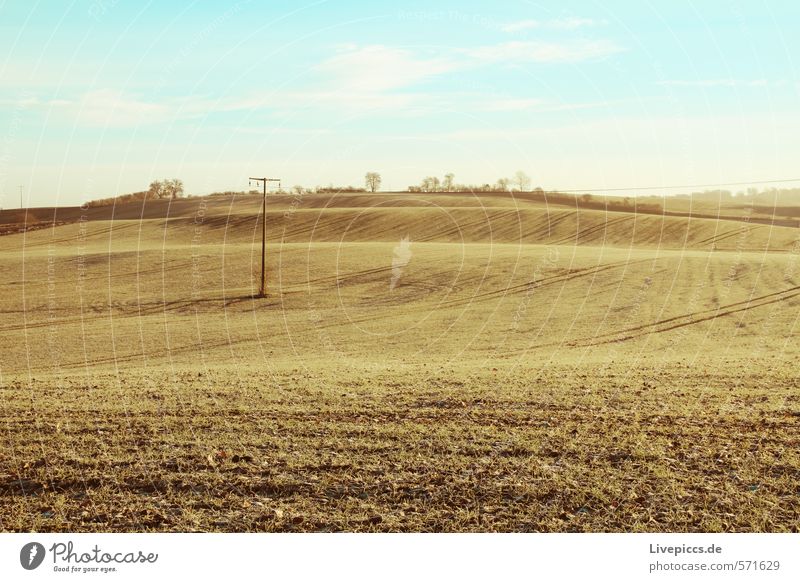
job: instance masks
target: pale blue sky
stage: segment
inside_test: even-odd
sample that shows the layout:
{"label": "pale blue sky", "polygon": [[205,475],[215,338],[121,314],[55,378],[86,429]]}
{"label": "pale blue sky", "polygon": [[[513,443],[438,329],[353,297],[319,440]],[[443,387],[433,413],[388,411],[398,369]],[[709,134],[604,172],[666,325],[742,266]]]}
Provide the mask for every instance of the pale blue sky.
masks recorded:
{"label": "pale blue sky", "polygon": [[190,193],[247,188],[247,175],[279,175],[286,185],[361,184],[366,170],[381,172],[386,189],[403,189],[425,176],[455,172],[457,182],[487,182],[523,169],[542,187],[567,189],[779,179],[795,177],[800,150],[800,78],[798,74],[800,7],[793,1],[535,2],[516,1],[312,2],[135,2],[124,0],[57,2],[0,2],[0,206],[18,206],[20,184],[31,206],[66,204],[142,189],[154,178],[181,177]]}

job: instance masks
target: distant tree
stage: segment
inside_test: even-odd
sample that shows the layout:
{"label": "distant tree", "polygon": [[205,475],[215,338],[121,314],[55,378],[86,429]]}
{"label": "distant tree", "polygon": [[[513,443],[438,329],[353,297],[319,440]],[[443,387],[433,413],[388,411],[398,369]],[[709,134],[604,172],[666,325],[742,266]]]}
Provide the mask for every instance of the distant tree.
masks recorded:
{"label": "distant tree", "polygon": [[454,181],[454,173],[448,173],[444,175],[444,180],[442,185],[442,189],[447,192],[453,191]]}
{"label": "distant tree", "polygon": [[153,181],[149,186],[147,193],[147,199],[156,199],[160,198],[163,194],[163,187],[162,182],[158,181]]}
{"label": "distant tree", "polygon": [[162,182],[162,196],[168,197],[174,199],[184,196],[184,191],[183,182],[178,179],[169,179]]}
{"label": "distant tree", "polygon": [[515,184],[519,187],[520,192],[526,192],[530,191],[531,185],[531,178],[521,170],[516,172],[514,180]]}
{"label": "distant tree", "polygon": [[432,184],[432,191],[434,192],[441,191],[440,181],[438,177],[433,177],[431,178]]}
{"label": "distant tree", "polygon": [[432,192],[434,189],[434,177],[425,177],[422,181],[420,185],[420,190],[423,192]]}
{"label": "distant tree", "polygon": [[591,202],[592,198],[593,197],[589,194],[584,194],[580,196],[580,201],[584,203],[588,203]]}
{"label": "distant tree", "polygon": [[365,176],[365,184],[367,189],[371,192],[376,192],[380,188],[381,182],[381,177],[378,173],[374,172],[367,172]]}
{"label": "distant tree", "polygon": [[291,191],[294,195],[299,196],[304,195],[305,191],[304,187],[300,185],[296,185],[292,187]]}
{"label": "distant tree", "polygon": [[507,178],[501,178],[497,180],[496,186],[498,191],[508,191],[510,183],[510,180]]}
{"label": "distant tree", "polygon": [[184,189],[183,182],[178,179],[166,179],[162,181],[154,181],[150,184],[146,194],[147,199],[169,198],[173,199],[181,197],[184,195]]}

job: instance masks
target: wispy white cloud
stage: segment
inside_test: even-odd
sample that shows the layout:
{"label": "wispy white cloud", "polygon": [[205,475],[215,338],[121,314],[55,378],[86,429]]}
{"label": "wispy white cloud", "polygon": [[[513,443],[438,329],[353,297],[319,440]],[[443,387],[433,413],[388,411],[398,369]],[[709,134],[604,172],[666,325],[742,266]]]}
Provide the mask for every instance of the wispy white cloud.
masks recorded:
{"label": "wispy white cloud", "polygon": [[390,109],[401,111],[411,106],[415,101],[424,98],[421,94],[396,93],[387,91],[360,91],[334,86],[300,91],[286,91],[269,94],[241,94],[216,99],[205,95],[192,95],[159,99],[129,94],[115,89],[104,88],[86,92],[71,99],[49,100],[34,96],[4,102],[0,99],[0,105],[34,111],[50,110],[69,123],[75,122],[86,127],[130,128],[160,123],[202,119],[214,115],[227,113],[263,111],[286,115],[296,112],[320,110],[334,110],[347,113],[358,111],[365,114],[371,112]]}
{"label": "wispy white cloud", "polygon": [[537,20],[527,19],[509,23],[501,27],[502,31],[511,33],[516,32],[527,30],[540,28],[542,26],[542,22]]}
{"label": "wispy white cloud", "polygon": [[16,98],[0,99],[0,106],[7,107],[11,107],[23,109],[31,108],[54,107],[62,107],[71,104],[71,101],[63,99],[44,99],[31,93],[26,94]]}
{"label": "wispy white cloud", "polygon": [[261,127],[243,126],[238,126],[231,129],[234,133],[243,134],[256,135],[260,136],[269,135],[300,136],[320,136],[332,134],[334,131],[327,128],[315,128],[311,129],[307,128],[278,127],[270,128],[267,130]]}
{"label": "wispy white cloud", "polygon": [[[551,101],[546,99],[501,97],[493,97],[483,98],[479,95],[472,99],[464,98],[467,102],[466,109],[474,112],[505,113],[549,114],[553,113],[606,108],[626,102],[624,101],[576,102],[572,103]],[[466,129],[453,133],[452,137],[479,137],[485,135],[485,130]],[[506,129],[492,134],[496,138],[499,134],[508,135]],[[539,132],[543,130],[538,128],[530,131]],[[526,133],[521,131],[520,135]]]}
{"label": "wispy white cloud", "polygon": [[518,111],[529,110],[541,107],[547,103],[545,100],[532,98],[501,98],[489,100],[485,103],[483,109],[487,111]]}
{"label": "wispy white cloud", "polygon": [[198,96],[176,97],[162,100],[158,102],[154,99],[128,93],[112,88],[105,87],[71,95],[67,98],[49,99],[39,96],[30,96],[15,103],[33,110],[49,110],[71,121],[77,120],[80,124],[93,127],[132,127],[154,123],[160,123],[167,120],[199,117],[213,111],[225,111],[229,108],[240,109],[242,104],[235,101],[222,101]]}
{"label": "wispy white cloud", "polygon": [[367,112],[388,109],[398,109],[406,107],[419,99],[419,95],[372,90],[359,90],[334,89],[330,90],[320,90],[297,93],[293,101],[286,100],[281,103],[280,108],[313,108],[317,107],[335,109],[342,111],[356,111]]}
{"label": "wispy white cloud", "polygon": [[609,40],[592,40],[581,39],[561,42],[551,41],[514,41],[462,49],[442,49],[434,53],[423,53],[380,45],[361,46],[350,44],[337,47],[339,52],[316,66],[315,70],[324,74],[335,88],[365,94],[376,94],[411,86],[443,74],[467,70],[480,66],[499,62],[508,63],[570,63],[604,58],[623,51],[623,47]]}
{"label": "wispy white cloud", "polygon": [[338,84],[355,90],[376,92],[408,86],[434,76],[460,68],[459,64],[451,59],[440,55],[429,56],[416,54],[408,50],[380,45],[357,46],[352,44],[341,47],[339,53],[319,64],[315,70],[336,78]]}
{"label": "wispy white cloud", "polygon": [[313,68],[322,75],[317,85],[307,90],[265,97],[258,96],[218,105],[226,110],[270,108],[281,110],[295,110],[303,108],[326,108],[363,113],[394,109],[399,115],[417,115],[439,110],[465,108],[481,111],[515,111],[546,107],[565,107],[533,98],[496,97],[476,100],[455,95],[427,94],[419,91],[419,85],[440,75],[466,71],[491,64],[558,63],[572,63],[604,58],[625,50],[613,42],[604,40],[575,40],[566,42],[509,42],[466,49],[442,49],[435,51],[417,51],[380,45],[359,45],[351,43],[335,46],[336,53]]}
{"label": "wispy white cloud", "polygon": [[625,49],[612,41],[606,40],[579,40],[567,42],[522,41],[514,41],[463,50],[464,54],[471,58],[484,63],[502,62],[507,63],[571,63],[583,61],[601,59],[621,52]]}
{"label": "wispy white cloud", "polygon": [[[722,147],[734,149],[737,155],[745,157],[776,138],[780,143],[789,143],[800,129],[800,115],[790,115],[777,119],[769,113],[746,115],[679,116],[625,117],[600,118],[589,120],[568,119],[563,124],[542,126],[517,125],[513,127],[466,128],[439,135],[440,139],[490,141],[496,139],[523,142],[527,139],[546,137],[554,142],[581,144],[591,148],[599,148],[599,142],[590,136],[602,136],[603,147],[608,147],[608,151],[615,151],[619,148],[635,156],[634,144],[647,144],[642,154],[659,159],[658,146],[666,147],[685,146],[687,136],[691,136],[690,145],[692,151],[700,152],[710,148],[716,151]],[[746,168],[748,164],[743,162],[742,167]]]}
{"label": "wispy white cloud", "polygon": [[130,127],[200,118],[221,113],[267,111],[281,116],[304,111],[337,111],[362,116],[389,110],[405,116],[417,116],[443,110],[466,110],[490,112],[521,111],[564,106],[529,97],[501,96],[462,96],[450,93],[426,93],[420,90],[421,83],[445,74],[466,71],[493,64],[570,63],[603,58],[624,50],[613,42],[602,40],[575,40],[567,42],[517,41],[464,49],[439,49],[435,51],[418,51],[381,45],[359,45],[351,43],[334,47],[336,51],[312,69],[316,74],[307,88],[263,94],[235,94],[219,98],[208,95],[190,95],[182,97],[167,97],[129,93],[113,88],[99,88],[57,100],[47,99],[42,95],[26,95],[18,105],[25,107],[57,109],[63,117],[89,127]]}
{"label": "wispy white cloud", "polygon": [[569,30],[585,27],[590,27],[606,25],[608,21],[604,20],[599,20],[590,18],[569,17],[553,20],[548,22],[549,27],[556,29]]}
{"label": "wispy white cloud", "polygon": [[66,118],[87,126],[127,127],[162,121],[175,113],[176,108],[174,103],[161,104],[147,101],[110,88],[101,88],[65,98],[53,99],[30,93],[23,97],[5,102],[0,99],[0,105],[12,106],[33,111],[40,111],[48,110]]}
{"label": "wispy white cloud", "polygon": [[176,115],[185,118],[197,117],[217,113],[269,111],[279,115],[287,115],[295,112],[321,110],[333,110],[345,113],[359,112],[366,113],[389,109],[402,110],[421,98],[421,94],[414,94],[372,89],[358,90],[346,84],[331,83],[327,86],[311,88],[305,90],[285,91],[264,95],[258,94],[242,95],[218,100],[190,98],[183,102]]}
{"label": "wispy white cloud", "polygon": [[161,121],[170,116],[172,110],[167,105],[145,101],[134,97],[128,96],[117,90],[109,89],[100,89],[86,93],[77,105],[79,121],[87,125],[118,127],[125,127]]}
{"label": "wispy white cloud", "polygon": [[[702,88],[725,87],[764,87],[772,84],[765,79],[755,79],[751,80],[733,79],[728,79],[707,79],[685,80],[664,80],[657,83],[658,85],[670,87],[695,87]],[[775,84],[785,84],[785,82],[778,82]]]}
{"label": "wispy white cloud", "polygon": [[529,19],[512,22],[506,24],[501,27],[502,31],[510,33],[521,32],[527,30],[540,29],[573,30],[584,27],[592,27],[606,24],[606,20],[598,20],[590,18],[570,17],[565,18],[553,19],[544,21]]}

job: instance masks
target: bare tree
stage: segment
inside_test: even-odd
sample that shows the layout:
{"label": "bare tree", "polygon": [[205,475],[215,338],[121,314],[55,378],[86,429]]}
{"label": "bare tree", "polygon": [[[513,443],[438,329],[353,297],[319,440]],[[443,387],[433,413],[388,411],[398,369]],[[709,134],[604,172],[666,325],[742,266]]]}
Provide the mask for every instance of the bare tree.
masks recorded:
{"label": "bare tree", "polygon": [[514,181],[519,188],[520,192],[526,192],[530,191],[531,185],[531,178],[524,172],[520,170],[516,172],[515,176]]}
{"label": "bare tree", "polygon": [[453,191],[454,179],[454,173],[448,173],[444,175],[444,180],[442,185],[442,189],[447,192]]}
{"label": "bare tree", "polygon": [[433,177],[431,178],[432,184],[432,191],[436,192],[441,190],[440,181],[438,177]]}
{"label": "bare tree", "polygon": [[365,176],[365,184],[367,188],[371,192],[376,192],[380,188],[381,182],[381,175],[375,172],[367,172]]}
{"label": "bare tree", "polygon": [[420,185],[420,190],[423,192],[430,192],[434,191],[434,178],[430,177],[425,177],[422,181]]}
{"label": "bare tree", "polygon": [[508,191],[510,183],[510,180],[507,178],[500,178],[497,182],[497,190],[502,191]]}
{"label": "bare tree", "polygon": [[149,186],[147,193],[147,199],[157,199],[161,197],[163,193],[162,186],[162,182],[158,181],[153,181]]}
{"label": "bare tree", "polygon": [[181,197],[184,195],[184,189],[183,182],[179,179],[166,179],[162,181],[153,181],[149,186],[146,196],[147,199],[169,198],[173,199]]}
{"label": "bare tree", "polygon": [[162,184],[162,191],[164,196],[167,196],[172,199],[175,199],[183,196],[184,192],[183,182],[179,179],[172,179],[168,180],[164,180]]}

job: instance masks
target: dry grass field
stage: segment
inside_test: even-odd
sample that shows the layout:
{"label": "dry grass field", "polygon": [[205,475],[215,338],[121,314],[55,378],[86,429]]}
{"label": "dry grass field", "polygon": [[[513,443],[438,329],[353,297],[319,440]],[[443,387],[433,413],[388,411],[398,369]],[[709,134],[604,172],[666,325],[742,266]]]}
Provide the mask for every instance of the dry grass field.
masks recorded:
{"label": "dry grass field", "polygon": [[800,366],[797,324],[800,302],[800,229],[756,223],[739,210],[717,219],[572,208],[520,197],[443,194],[354,194],[270,197],[267,217],[269,297],[255,299],[260,259],[259,197],[210,197],[86,209],[32,209],[26,221],[41,226],[19,233],[17,212],[0,215],[0,397],[0,531],[800,531]]}

